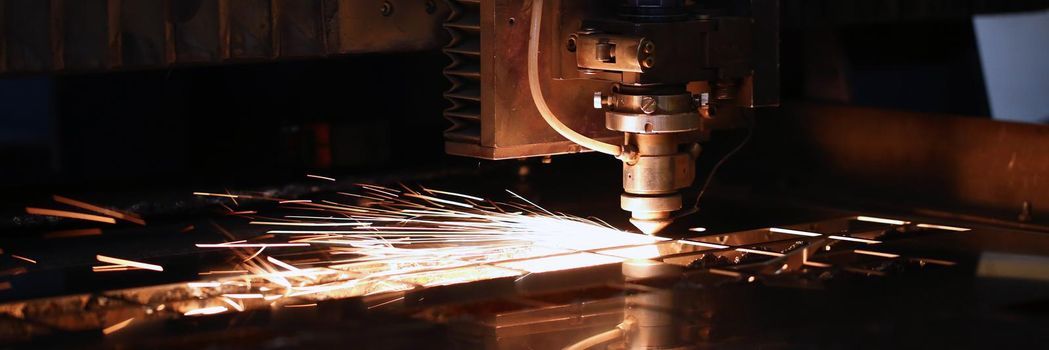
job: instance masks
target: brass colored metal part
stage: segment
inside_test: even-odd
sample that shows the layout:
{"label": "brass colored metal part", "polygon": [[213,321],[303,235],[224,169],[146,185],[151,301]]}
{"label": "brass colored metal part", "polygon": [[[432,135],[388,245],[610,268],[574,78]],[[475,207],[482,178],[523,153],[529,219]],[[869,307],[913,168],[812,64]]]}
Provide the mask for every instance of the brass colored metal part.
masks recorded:
{"label": "brass colored metal part", "polygon": [[688,136],[690,132],[700,129],[702,124],[692,95],[685,91],[673,94],[658,94],[653,90],[634,91],[630,93],[616,93],[610,97],[612,109],[606,113],[606,125],[609,129],[626,133],[624,139],[625,144],[637,150],[638,156],[630,161],[624,162],[622,179],[624,192],[621,203],[623,209],[632,212],[631,222],[642,231],[649,234],[657,232],[671,223],[672,212],[682,208],[681,198],[677,191],[691,185],[695,177],[695,160],[697,156],[695,141]]}
{"label": "brass colored metal part", "polygon": [[574,39],[576,47],[578,67],[585,69],[630,72],[643,72],[646,68],[644,62],[649,58],[654,55],[655,45],[644,38],[620,35],[612,35],[600,33],[579,33]]}
{"label": "brass colored metal part", "polygon": [[625,210],[630,211],[632,215],[629,221],[645,234],[653,234],[661,230],[672,223],[671,214],[672,212],[681,208],[682,203],[680,194],[676,193],[661,195],[644,196],[625,193],[621,195],[621,207]]}

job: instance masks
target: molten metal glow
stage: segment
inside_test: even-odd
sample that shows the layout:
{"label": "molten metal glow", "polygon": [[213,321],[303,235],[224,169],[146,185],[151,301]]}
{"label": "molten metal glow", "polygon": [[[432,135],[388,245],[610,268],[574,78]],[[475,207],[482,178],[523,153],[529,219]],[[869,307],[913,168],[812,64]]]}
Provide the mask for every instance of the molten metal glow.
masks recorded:
{"label": "molten metal glow", "polygon": [[135,318],[130,318],[103,329],[102,332],[105,336],[116,332],[128,326]]}
{"label": "molten metal glow", "polygon": [[106,223],[115,225],[116,221],[114,218],[88,214],[81,213],[61,210],[49,209],[30,207],[25,207],[27,214],[61,217],[91,221]]}
{"label": "molten metal glow", "polygon": [[[275,227],[261,236],[243,239],[230,237],[230,242],[197,244],[199,248],[228,249],[239,256],[241,263],[231,270],[245,273],[211,282],[196,282],[186,285],[197,293],[215,298],[215,303],[227,305],[192,310],[186,313],[198,315],[238,310],[261,303],[280,304],[285,307],[309,307],[322,300],[367,295],[499,278],[510,278],[545,272],[619,263],[629,258],[650,258],[660,256],[655,244],[665,239],[621,231],[602,222],[550,212],[511,192],[518,202],[500,203],[470,195],[424,188],[417,190],[407,187],[399,189],[361,184],[359,193],[338,192],[353,201],[307,200],[275,201],[284,208],[304,212],[264,219],[253,212],[251,224]],[[245,196],[234,194],[219,195],[200,192],[195,194],[232,198]]]}
{"label": "molten metal glow", "polygon": [[878,223],[893,225],[905,225],[909,223],[908,221],[875,217],[865,216],[858,216],[855,220],[867,222]]}
{"label": "molten metal glow", "polygon": [[126,267],[131,267],[156,271],[164,271],[162,266],[123,259],[105,256],[103,255],[95,255],[98,261]]}
{"label": "molten metal glow", "polygon": [[216,306],[214,307],[209,307],[191,310],[184,313],[185,316],[205,315],[209,315],[216,314],[228,311],[229,309],[223,306]]}

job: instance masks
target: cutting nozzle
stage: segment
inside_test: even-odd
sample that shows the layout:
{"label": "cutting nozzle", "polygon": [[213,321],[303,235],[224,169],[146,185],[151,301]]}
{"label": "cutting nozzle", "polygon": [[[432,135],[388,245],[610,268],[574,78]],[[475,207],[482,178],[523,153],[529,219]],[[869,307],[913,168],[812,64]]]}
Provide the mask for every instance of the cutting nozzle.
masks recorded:
{"label": "cutting nozzle", "polygon": [[642,232],[646,234],[652,235],[657,233],[665,228],[673,222],[672,212],[681,208],[681,196],[677,194],[647,196],[625,193],[621,195],[621,207],[625,210],[632,212],[630,222]]}

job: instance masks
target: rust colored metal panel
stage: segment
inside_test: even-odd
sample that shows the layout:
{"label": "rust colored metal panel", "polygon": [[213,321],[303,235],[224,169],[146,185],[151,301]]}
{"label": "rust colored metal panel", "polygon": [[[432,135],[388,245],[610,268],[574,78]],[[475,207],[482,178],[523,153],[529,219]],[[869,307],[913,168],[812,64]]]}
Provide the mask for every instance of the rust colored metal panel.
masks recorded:
{"label": "rust colored metal panel", "polygon": [[323,2],[319,0],[273,0],[273,12],[275,16],[275,33],[278,37],[278,52],[281,57],[299,57],[322,56],[326,54],[323,22],[320,17],[323,12]]}
{"label": "rust colored metal panel", "polygon": [[792,153],[788,158],[804,164],[799,171],[807,182],[846,189],[851,193],[878,199],[903,198],[917,206],[993,214],[1016,221],[1026,202],[1029,208],[1028,217],[1038,221],[1049,217],[1049,126],[994,121],[988,119],[864,108],[811,105],[793,105],[784,109],[785,118],[777,123],[790,125],[777,129],[777,134],[789,138],[777,142]]}
{"label": "rust colored metal panel", "polygon": [[0,0],[0,73],[5,73],[7,65],[6,44],[7,39],[6,30],[6,24],[7,22],[5,12],[6,4],[6,0]]}
{"label": "rust colored metal panel", "polygon": [[106,6],[107,15],[106,26],[107,64],[105,68],[115,68],[123,65],[122,52],[123,46],[121,38],[121,22],[122,18],[121,13],[122,4],[123,0],[108,0]]}
{"label": "rust colored metal panel", "polygon": [[198,63],[219,61],[222,57],[221,48],[222,44],[220,28],[220,0],[184,0],[182,1],[171,1],[169,5],[170,17],[173,23],[173,30],[175,55],[177,63]]}
{"label": "rust colored metal panel", "polygon": [[447,32],[442,29],[442,24],[450,12],[448,3],[431,0],[389,0],[389,11],[383,13],[381,1],[373,2],[353,0],[330,0],[336,7],[334,24],[337,28],[332,28],[328,40],[331,53],[351,53],[383,51],[413,51],[435,49],[441,43],[447,42],[448,38]]}
{"label": "rust colored metal panel", "polygon": [[271,4],[271,0],[230,0],[229,19],[229,47],[231,57],[235,59],[259,59],[270,58],[274,56],[273,47],[273,34]]}
{"label": "rust colored metal panel", "polygon": [[168,59],[167,31],[168,21],[163,0],[130,0],[120,2],[119,9],[121,14],[119,35],[121,64],[126,67],[143,67],[165,65],[172,61]]}
{"label": "rust colored metal panel", "polygon": [[[452,154],[490,159],[500,159],[580,152],[584,150],[560,136],[545,123],[535,106],[527,84],[527,53],[531,8],[531,2],[522,0],[481,1],[476,14],[470,13],[477,2],[451,2],[462,13],[451,17],[446,25],[453,34],[452,45],[444,50],[455,60],[446,72],[453,84],[453,89],[446,94],[454,106],[445,113],[454,125],[446,134],[446,151]],[[606,129],[604,113],[591,107],[593,92],[600,91],[609,94],[611,83],[592,80],[553,79],[554,64],[561,57],[543,53],[540,58],[540,77],[550,77],[542,82],[550,107],[568,126],[585,135],[616,143],[622,142],[622,135]],[[544,7],[544,29],[540,41],[541,48],[560,47],[562,28],[579,28],[586,3],[575,1],[552,1]],[[471,21],[476,23],[480,46],[475,51],[466,49],[470,47]],[[478,111],[476,122],[460,116],[474,110]],[[468,102],[472,98],[479,102],[479,107]],[[476,133],[476,138],[463,137],[471,132]]]}
{"label": "rust colored metal panel", "polygon": [[7,69],[11,71],[19,71],[28,72],[43,71],[52,69],[53,59],[50,35],[52,29],[51,20],[51,1],[33,0],[5,0],[5,29]]}
{"label": "rust colored metal panel", "polygon": [[448,34],[439,28],[451,10],[447,3],[434,1],[390,0],[392,10],[383,16],[381,6],[368,2],[345,0],[0,0],[0,72],[30,73],[62,70],[83,71],[128,68],[161,68],[176,64],[212,64],[242,60],[258,60],[303,57],[322,57],[333,54],[418,51],[437,48],[448,40]]}
{"label": "rust colored metal panel", "polygon": [[63,33],[61,41],[64,68],[73,70],[100,69],[106,67],[109,49],[108,36],[109,12],[107,0],[76,0],[72,1],[64,1],[61,10],[61,17]]}

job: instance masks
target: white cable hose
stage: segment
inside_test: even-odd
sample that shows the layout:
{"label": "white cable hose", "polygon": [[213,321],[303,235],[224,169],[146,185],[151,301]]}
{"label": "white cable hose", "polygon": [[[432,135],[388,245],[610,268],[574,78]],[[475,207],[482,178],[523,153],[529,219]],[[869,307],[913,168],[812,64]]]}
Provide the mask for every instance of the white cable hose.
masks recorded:
{"label": "white cable hose", "polygon": [[619,328],[614,328],[614,329],[592,336],[567,347],[563,348],[563,350],[583,350],[588,349],[596,345],[619,338],[623,335],[624,331]]}
{"label": "white cable hose", "polygon": [[542,22],[543,0],[533,0],[528,52],[528,80],[530,91],[536,106],[543,118],[551,128],[570,141],[592,150],[618,157],[623,153],[622,147],[592,139],[573,130],[559,120],[549,108],[544,97],[540,86],[538,65],[539,37]]}
{"label": "white cable hose", "polygon": [[622,337],[634,327],[636,321],[633,317],[628,317],[614,328],[608,331],[603,332],[587,338],[581,341],[561,349],[563,350],[585,350],[596,345]]}

